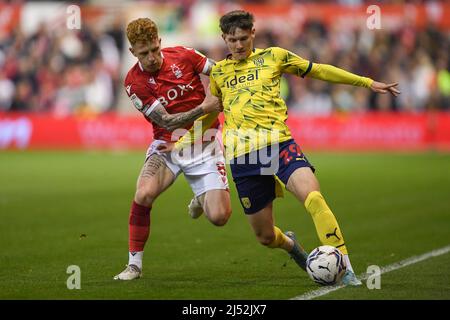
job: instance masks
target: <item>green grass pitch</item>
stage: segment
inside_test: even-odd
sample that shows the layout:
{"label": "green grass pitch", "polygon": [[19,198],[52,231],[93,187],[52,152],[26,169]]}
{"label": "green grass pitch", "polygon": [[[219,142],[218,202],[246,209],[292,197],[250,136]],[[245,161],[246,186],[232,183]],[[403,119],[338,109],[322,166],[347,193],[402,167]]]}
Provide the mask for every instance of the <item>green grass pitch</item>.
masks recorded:
{"label": "green grass pitch", "polygon": [[[152,210],[151,235],[144,256],[144,277],[132,282],[112,281],[113,276],[122,270],[127,262],[128,212],[135,189],[135,182],[143,160],[143,152],[2,152],[0,157],[0,299],[289,299],[319,288],[283,251],[265,248],[258,244],[240,206],[229,174],[234,212],[227,225],[221,228],[213,226],[203,216],[194,221],[188,217],[186,208],[192,194],[183,176],[156,201]],[[450,244],[450,154],[426,153],[309,153],[309,160],[316,166],[323,193],[341,225],[356,273],[362,274],[369,265],[385,266]],[[450,254],[446,254],[382,275],[380,289],[369,290],[365,285],[357,288],[345,288],[324,296],[319,299],[450,299]],[[275,222],[283,230],[294,230],[308,251],[319,245],[311,217],[291,195],[287,194],[284,199],[275,200]],[[69,276],[66,272],[69,265],[78,265],[81,271],[81,290],[69,290],[65,284]]]}

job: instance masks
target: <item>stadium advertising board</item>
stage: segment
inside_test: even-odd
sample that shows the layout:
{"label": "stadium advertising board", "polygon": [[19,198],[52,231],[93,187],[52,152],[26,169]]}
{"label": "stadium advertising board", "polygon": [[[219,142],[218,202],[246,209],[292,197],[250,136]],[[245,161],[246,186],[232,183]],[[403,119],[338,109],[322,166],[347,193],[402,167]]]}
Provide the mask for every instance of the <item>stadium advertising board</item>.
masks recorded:
{"label": "stadium advertising board", "polygon": [[[324,117],[301,116],[289,115],[288,124],[291,129],[293,137],[303,146],[309,149],[320,150],[423,150],[431,149],[450,150],[450,115],[445,113],[402,114],[393,113],[360,114],[336,115]],[[13,114],[0,114],[0,149],[145,149],[152,140],[151,126],[142,118],[133,116],[104,115],[91,118],[82,118],[71,116],[61,118],[49,115]]]}

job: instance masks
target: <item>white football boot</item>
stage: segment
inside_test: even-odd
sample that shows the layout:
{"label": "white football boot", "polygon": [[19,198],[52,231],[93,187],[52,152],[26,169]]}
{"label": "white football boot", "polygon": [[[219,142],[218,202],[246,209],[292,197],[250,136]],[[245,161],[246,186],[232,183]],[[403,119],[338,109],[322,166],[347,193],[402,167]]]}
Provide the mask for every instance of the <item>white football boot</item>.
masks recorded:
{"label": "white football boot", "polygon": [[203,208],[198,198],[199,197],[194,197],[188,206],[188,212],[191,218],[196,219],[200,217],[203,213]]}
{"label": "white football boot", "polygon": [[347,270],[344,275],[342,279],[342,284],[347,285],[354,286],[358,286],[362,285],[362,283],[356,276],[353,271],[349,270]]}
{"label": "white football boot", "polygon": [[112,279],[117,280],[132,280],[140,278],[142,276],[142,272],[140,269],[140,268],[133,264],[131,264],[126,266],[126,269],[119,274],[113,277],[115,278]]}

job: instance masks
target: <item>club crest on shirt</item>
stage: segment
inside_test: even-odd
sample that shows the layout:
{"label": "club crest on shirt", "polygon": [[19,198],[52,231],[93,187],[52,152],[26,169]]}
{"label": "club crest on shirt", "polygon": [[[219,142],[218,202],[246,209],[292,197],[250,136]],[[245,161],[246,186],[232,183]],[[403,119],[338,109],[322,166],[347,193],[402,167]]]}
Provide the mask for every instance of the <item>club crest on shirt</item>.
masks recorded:
{"label": "club crest on shirt", "polygon": [[253,59],[253,61],[255,65],[255,66],[259,67],[264,65],[264,58],[260,57],[259,58]]}
{"label": "club crest on shirt", "polygon": [[181,78],[183,75],[182,71],[181,70],[176,64],[172,64],[170,67],[172,71],[177,79]]}

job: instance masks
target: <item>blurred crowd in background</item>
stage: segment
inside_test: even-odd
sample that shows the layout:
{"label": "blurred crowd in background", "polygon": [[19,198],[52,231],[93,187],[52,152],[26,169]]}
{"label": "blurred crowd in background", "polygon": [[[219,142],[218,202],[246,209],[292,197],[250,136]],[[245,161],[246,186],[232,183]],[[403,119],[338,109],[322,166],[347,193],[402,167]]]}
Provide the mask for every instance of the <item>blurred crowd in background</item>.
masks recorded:
{"label": "blurred crowd in background", "polygon": [[90,110],[100,113],[116,108],[118,91],[122,90],[120,70],[124,41],[122,25],[117,25],[110,29],[99,32],[90,26],[85,26],[78,32],[62,29],[60,33],[54,31],[42,23],[36,33],[26,36],[18,29],[0,41],[0,109],[14,111],[50,111],[61,115],[86,110]]}
{"label": "blurred crowd in background", "polygon": [[[363,112],[375,110],[409,111],[420,112],[426,110],[450,110],[450,63],[448,55],[450,51],[450,33],[432,23],[427,24],[424,28],[418,28],[407,20],[399,27],[369,30],[364,23],[358,28],[326,24],[314,18],[304,20],[300,25],[287,31],[259,20],[255,47],[280,46],[314,62],[329,64],[384,82],[398,82],[402,94],[395,99],[388,95],[374,95],[370,90],[341,85],[332,85],[323,81],[286,76],[283,84],[282,93],[288,104],[289,112],[325,115],[335,112]],[[66,28],[55,28],[42,22],[33,33],[25,33],[19,23],[10,32],[0,32],[0,111],[52,112],[56,114],[101,113],[119,109],[124,102],[119,98],[125,93],[122,84],[126,71],[123,67],[125,58],[129,59],[128,42],[125,35],[126,19],[117,14],[108,24],[96,25],[95,21],[83,24],[81,30],[70,30]],[[227,54],[225,46],[204,44],[196,48],[215,60],[222,60]],[[199,0],[175,1],[180,8],[177,12],[177,19],[181,21],[192,15],[191,9]],[[358,5],[366,2],[360,0],[340,0],[341,5]],[[267,2],[271,1],[229,1],[235,4]],[[302,3],[307,1],[293,1],[282,1],[284,3]],[[427,1],[411,1],[415,3],[427,3]],[[396,3],[403,3],[406,1],[390,1]],[[187,41],[179,45],[190,45]],[[380,6],[385,1],[377,1]],[[5,11],[0,13],[0,21]]]}

